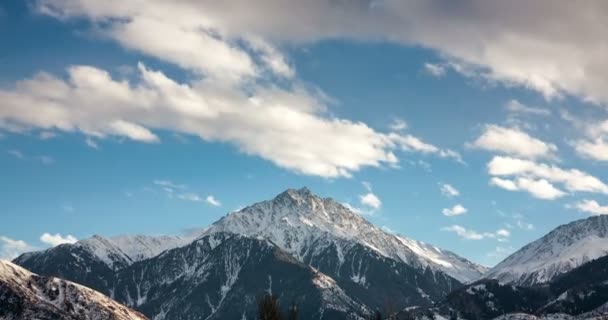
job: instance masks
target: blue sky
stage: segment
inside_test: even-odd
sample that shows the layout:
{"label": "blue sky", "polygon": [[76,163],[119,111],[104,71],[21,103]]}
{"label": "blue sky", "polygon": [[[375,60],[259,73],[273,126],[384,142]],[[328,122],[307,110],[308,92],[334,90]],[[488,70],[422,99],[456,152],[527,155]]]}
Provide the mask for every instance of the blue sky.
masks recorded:
{"label": "blue sky", "polygon": [[[0,36],[4,44],[0,54],[0,213],[0,255],[5,257],[99,234],[175,234],[207,225],[242,206],[270,198],[285,189],[306,186],[319,195],[336,198],[384,229],[446,248],[482,264],[491,265],[560,224],[595,214],[608,214],[606,163],[608,159],[608,133],[606,64],[596,58],[605,39],[557,35],[542,26],[569,13],[553,10],[539,24],[515,19],[517,12],[472,0],[470,5],[486,9],[464,14],[460,8],[420,7],[411,2],[375,1],[341,5],[292,3],[291,11],[302,13],[287,20],[284,8],[269,0],[244,19],[235,12],[251,10],[246,2],[234,1],[235,10],[224,9],[222,4],[202,2],[169,7],[153,0],[145,5],[119,1],[47,0],[25,2],[9,0],[0,4]],[[579,30],[594,30],[593,19],[569,17]],[[417,15],[444,22],[434,29]],[[508,18],[493,20],[488,18],[500,10]],[[474,28],[478,32],[464,38],[460,33]]]}

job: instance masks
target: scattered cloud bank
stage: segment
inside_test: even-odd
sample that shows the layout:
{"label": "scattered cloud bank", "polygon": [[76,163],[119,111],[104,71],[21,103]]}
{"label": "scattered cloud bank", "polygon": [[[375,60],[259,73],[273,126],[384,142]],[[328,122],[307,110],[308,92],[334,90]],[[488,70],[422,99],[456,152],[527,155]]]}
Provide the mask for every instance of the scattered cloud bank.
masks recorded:
{"label": "scattered cloud bank", "polygon": [[[68,67],[66,80],[44,72],[17,83],[14,88],[0,89],[3,107],[0,111],[0,127],[10,127],[14,132],[35,129],[79,132],[98,140],[113,136],[126,138],[145,143],[157,143],[162,141],[155,130],[169,130],[180,134],[197,136],[204,140],[230,143],[246,154],[261,157],[283,168],[303,174],[329,178],[347,177],[364,167],[397,166],[396,150],[426,154],[463,161],[454,150],[440,148],[410,134],[379,132],[362,123],[334,117],[328,111],[328,98],[318,90],[308,88],[297,79],[296,72],[278,46],[285,40],[297,40],[301,37],[293,32],[293,21],[283,26],[284,18],[277,14],[285,8],[306,15],[326,8],[326,4],[303,4],[294,2],[283,5],[264,2],[251,11],[248,3],[238,1],[230,5],[230,11],[224,5],[188,2],[173,7],[155,0],[144,5],[112,0],[93,5],[83,0],[39,0],[34,6],[38,12],[63,20],[84,18],[97,26],[98,35],[112,40],[124,47],[178,66],[192,73],[194,79],[187,82],[178,82],[160,71],[151,69],[140,63],[128,80],[93,66],[79,65]],[[285,38],[272,36],[278,26],[284,27]],[[234,16],[235,10],[248,13],[247,18]],[[405,130],[404,123],[397,123],[394,129]],[[270,22],[275,26],[268,29],[260,27]],[[94,148],[97,144],[88,139],[86,144]],[[34,104],[38,112],[29,111]],[[311,137],[324,137],[322,142]]]}
{"label": "scattered cloud bank", "polygon": [[[567,192],[583,192],[604,194],[608,194],[608,186],[598,178],[580,170],[576,169],[563,169],[558,166],[535,162],[530,160],[520,159],[509,157],[495,156],[487,165],[489,174],[493,176],[490,181],[490,184],[510,191],[525,191],[538,198],[550,200],[559,198],[567,194]],[[556,188],[553,184],[560,184],[566,191]]]}
{"label": "scattered cloud bank", "polygon": [[495,239],[501,242],[505,242],[509,236],[510,238],[510,232],[505,229],[500,229],[494,232],[485,232],[481,233],[474,230],[468,229],[462,226],[458,225],[452,225],[441,229],[442,231],[453,232],[462,239],[471,240]]}
{"label": "scattered cloud bank", "polygon": [[[234,79],[254,75],[261,67],[288,78],[295,73],[288,62],[269,43],[308,43],[328,39],[343,38],[361,40],[384,40],[407,45],[416,45],[437,50],[452,69],[466,76],[528,88],[539,92],[548,98],[558,98],[566,94],[573,95],[592,102],[602,103],[608,102],[608,69],[603,58],[608,41],[604,35],[608,28],[603,21],[608,12],[608,5],[602,1],[575,2],[555,7],[552,0],[498,2],[478,0],[449,4],[417,0],[404,2],[396,0],[365,2],[305,1],[275,1],[185,2],[176,7],[157,0],[143,4],[112,0],[93,5],[84,0],[43,0],[36,2],[39,11],[62,19],[84,17],[103,26],[101,33],[128,48],[149,54],[187,68],[222,78]],[[253,58],[235,44],[234,37],[245,38],[249,51],[258,53],[260,57]],[[568,26],[560,27],[563,21],[569,21]],[[169,38],[175,41],[158,41]]]}

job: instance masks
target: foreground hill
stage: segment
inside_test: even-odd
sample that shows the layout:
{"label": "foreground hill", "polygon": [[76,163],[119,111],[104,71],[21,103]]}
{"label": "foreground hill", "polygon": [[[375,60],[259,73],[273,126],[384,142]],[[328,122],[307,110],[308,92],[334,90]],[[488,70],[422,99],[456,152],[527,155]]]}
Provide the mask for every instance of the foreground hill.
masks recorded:
{"label": "foreground hill", "polygon": [[118,303],[98,292],[72,282],[52,277],[43,277],[32,273],[8,261],[0,260],[0,319],[6,320],[33,319],[113,320],[142,320],[147,318],[141,314],[130,309]]}

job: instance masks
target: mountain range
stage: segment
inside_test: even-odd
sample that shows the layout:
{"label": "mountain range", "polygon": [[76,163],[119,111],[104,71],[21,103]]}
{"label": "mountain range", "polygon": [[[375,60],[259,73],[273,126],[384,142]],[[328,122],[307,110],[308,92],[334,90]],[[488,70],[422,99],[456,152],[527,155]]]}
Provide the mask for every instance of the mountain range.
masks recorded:
{"label": "mountain range", "polygon": [[[257,300],[265,292],[277,296],[284,309],[295,303],[301,319],[365,319],[378,310],[411,318],[417,316],[426,317],[429,313],[445,317],[456,314],[473,319],[486,319],[508,313],[525,312],[532,314],[564,312],[575,315],[600,311],[604,296],[589,293],[603,291],[601,275],[582,287],[569,281],[586,272],[601,272],[603,264],[596,259],[606,255],[608,217],[598,216],[564,225],[518,251],[490,270],[446,250],[402,236],[385,232],[334,199],[319,197],[306,188],[287,190],[270,200],[257,203],[227,215],[211,225],[186,237],[123,236],[111,238],[96,236],[71,244],[64,244],[43,251],[27,253],[15,259],[15,263],[35,273],[67,279],[94,289],[154,319],[256,319]],[[591,295],[586,307],[574,308],[571,301],[581,292]],[[590,265],[595,266],[591,270],[581,271]]]}

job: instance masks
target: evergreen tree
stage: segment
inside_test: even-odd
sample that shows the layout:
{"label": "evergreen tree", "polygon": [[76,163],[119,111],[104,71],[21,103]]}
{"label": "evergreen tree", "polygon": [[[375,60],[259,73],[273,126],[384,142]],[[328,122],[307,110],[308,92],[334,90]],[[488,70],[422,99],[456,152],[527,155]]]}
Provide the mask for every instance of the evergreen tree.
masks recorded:
{"label": "evergreen tree", "polygon": [[258,320],[282,320],[283,318],[281,314],[279,301],[277,297],[269,294],[266,294],[258,300]]}

